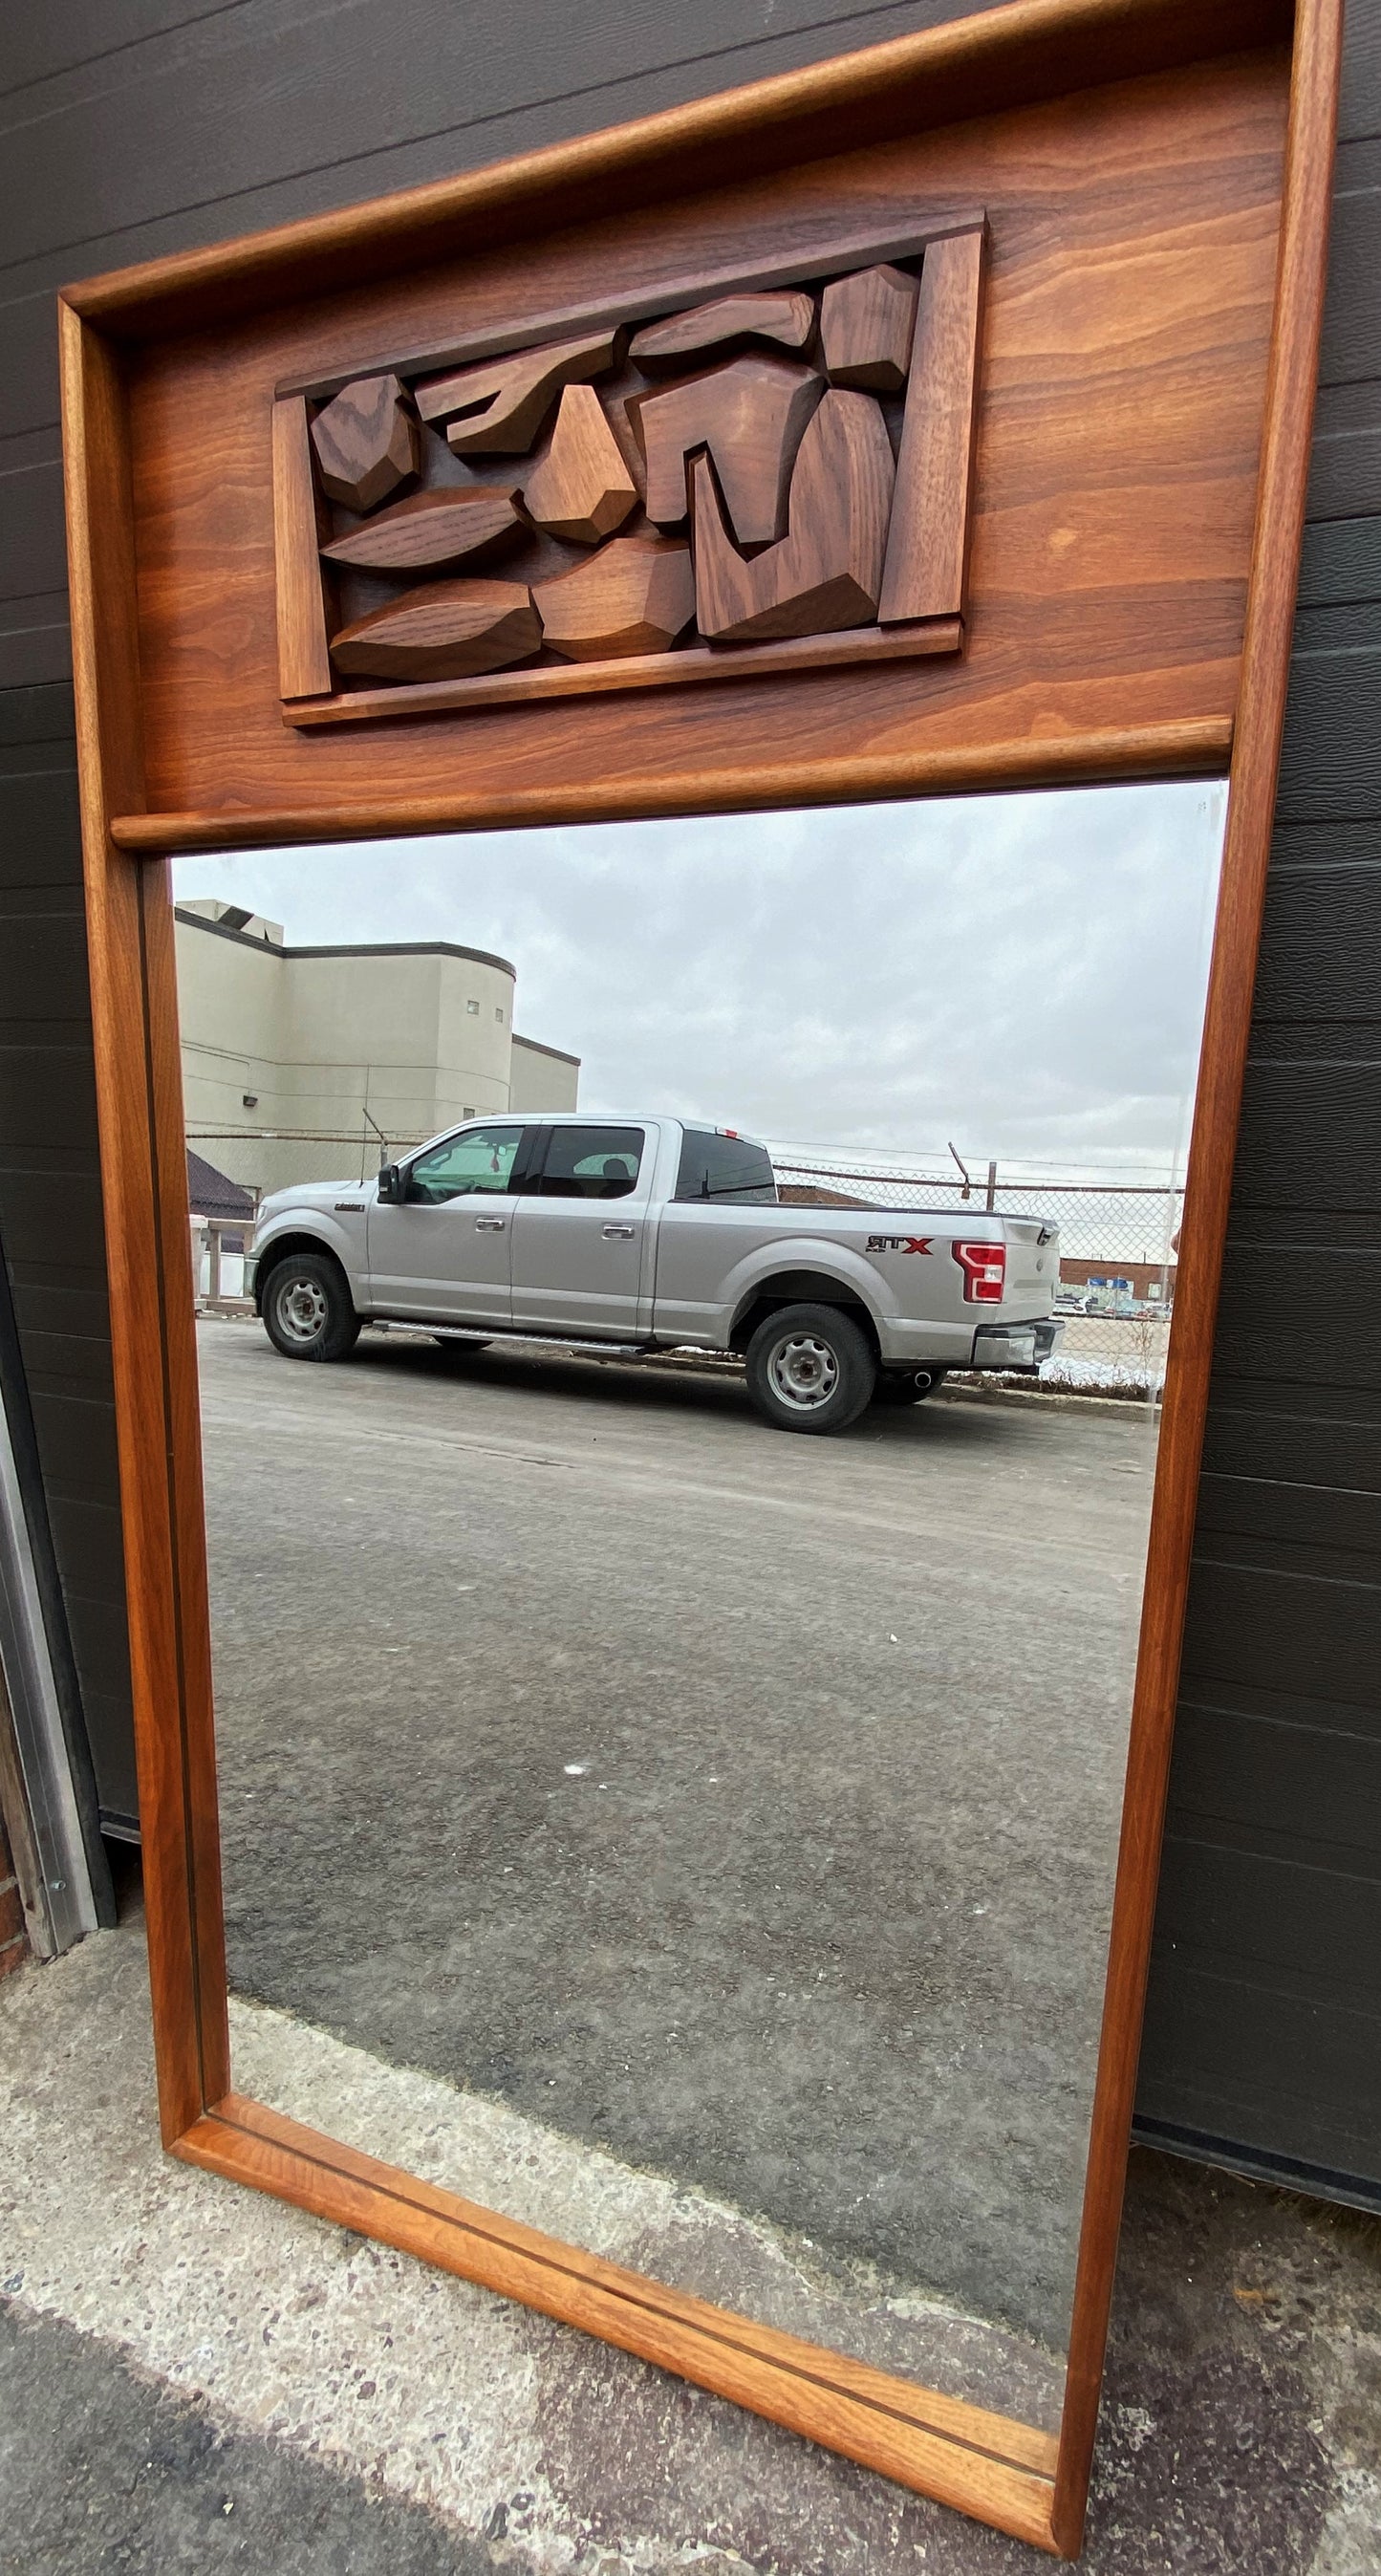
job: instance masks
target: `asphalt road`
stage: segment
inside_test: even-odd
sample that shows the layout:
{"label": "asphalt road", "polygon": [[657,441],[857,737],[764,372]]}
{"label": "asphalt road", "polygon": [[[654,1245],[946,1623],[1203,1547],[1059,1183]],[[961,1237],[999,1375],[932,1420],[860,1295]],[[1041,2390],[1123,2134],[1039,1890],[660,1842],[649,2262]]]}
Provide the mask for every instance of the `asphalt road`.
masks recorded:
{"label": "asphalt road", "polygon": [[231,1984],[387,2057],[493,2095],[630,2163],[701,2185],[815,2248],[820,2263],[961,2302],[1058,2350],[1068,2325],[1152,1468],[1149,1427],[1135,1411],[949,1400],[871,1413],[845,1437],[820,1442],[772,1433],[749,1411],[740,1382],[491,1350],[461,1367],[417,1337],[366,1335],[348,1366],[286,1363],[253,1322],[205,1322],[200,1337]]}

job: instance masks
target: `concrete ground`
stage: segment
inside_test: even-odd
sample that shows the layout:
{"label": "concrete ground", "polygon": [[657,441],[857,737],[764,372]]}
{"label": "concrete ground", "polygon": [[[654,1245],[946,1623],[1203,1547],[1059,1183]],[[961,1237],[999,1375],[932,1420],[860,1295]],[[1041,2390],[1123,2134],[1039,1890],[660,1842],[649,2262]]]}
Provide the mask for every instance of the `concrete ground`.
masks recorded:
{"label": "concrete ground", "polygon": [[[91,1940],[53,1968],[23,1970],[0,1991],[0,2576],[484,2576],[684,2576],[1021,2576],[1044,2561],[1016,2545],[623,2355],[280,2204],[165,2159],[158,2149],[142,1948],[137,1923]],[[1381,2561],[1381,2227],[1347,2213],[1143,2154],[1134,2156],[1084,2562],[1089,2576],[1370,2576]]]}
{"label": "concrete ground", "polygon": [[[421,1337],[367,1335],[349,1367],[285,1363],[252,1322],[200,1327],[231,1985],[398,2065],[425,2070],[771,2226],[854,2309],[853,2348],[907,2366],[879,2333],[879,2301],[941,2299],[1058,2353],[1066,2330],[1100,2002],[1152,1457],[1145,1419],[1095,1408],[946,1402],[872,1413],[847,1437],[820,1443],[773,1434],[748,1410],[741,1383],[497,1351],[459,1364]],[[678,2285],[731,2296],[704,2240],[675,2251]]]}

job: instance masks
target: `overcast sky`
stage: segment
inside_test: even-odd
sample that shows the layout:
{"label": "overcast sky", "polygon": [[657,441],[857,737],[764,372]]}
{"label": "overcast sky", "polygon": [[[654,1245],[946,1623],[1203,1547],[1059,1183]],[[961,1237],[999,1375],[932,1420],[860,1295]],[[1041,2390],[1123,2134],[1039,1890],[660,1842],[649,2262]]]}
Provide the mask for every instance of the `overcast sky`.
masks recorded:
{"label": "overcast sky", "polygon": [[423,839],[177,861],[177,896],[218,896],[283,922],[290,944],[443,939],[500,952],[517,966],[516,1028],[582,1057],[581,1106],[596,1111],[668,1111],[746,1128],[773,1141],[941,1158],[951,1137],[964,1155],[1082,1167],[1169,1162],[1183,1150],[1197,1053],[1223,817],[1224,789],[1192,783]]}

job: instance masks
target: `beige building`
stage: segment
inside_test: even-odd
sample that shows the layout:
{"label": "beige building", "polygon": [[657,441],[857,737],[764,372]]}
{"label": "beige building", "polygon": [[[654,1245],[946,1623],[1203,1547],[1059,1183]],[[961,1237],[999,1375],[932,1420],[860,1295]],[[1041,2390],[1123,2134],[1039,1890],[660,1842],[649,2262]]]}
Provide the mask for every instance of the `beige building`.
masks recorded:
{"label": "beige building", "polygon": [[302,947],[286,946],[282,926],[209,898],[177,905],[176,948],[185,1110],[189,1146],[228,1177],[262,1193],[298,1180],[361,1177],[378,1167],[381,1132],[394,1153],[485,1111],[575,1109],[580,1059],[513,1030],[515,968],[499,956],[447,943]]}

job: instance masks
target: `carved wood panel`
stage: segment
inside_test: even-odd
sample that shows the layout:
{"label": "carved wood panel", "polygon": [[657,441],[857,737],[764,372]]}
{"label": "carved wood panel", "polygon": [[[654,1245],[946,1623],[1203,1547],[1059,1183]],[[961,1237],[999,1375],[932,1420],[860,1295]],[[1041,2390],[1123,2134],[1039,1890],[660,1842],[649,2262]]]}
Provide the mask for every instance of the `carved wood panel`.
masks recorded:
{"label": "carved wood panel", "polygon": [[696,293],[683,278],[627,315],[543,315],[530,346],[410,354],[368,375],[275,396],[273,450],[281,689],[286,719],[299,727],[577,691],[674,685],[781,669],[781,646],[813,644],[811,664],[961,652],[986,242],[985,217],[970,211],[907,242],[846,243],[833,268],[816,252],[807,272]]}

